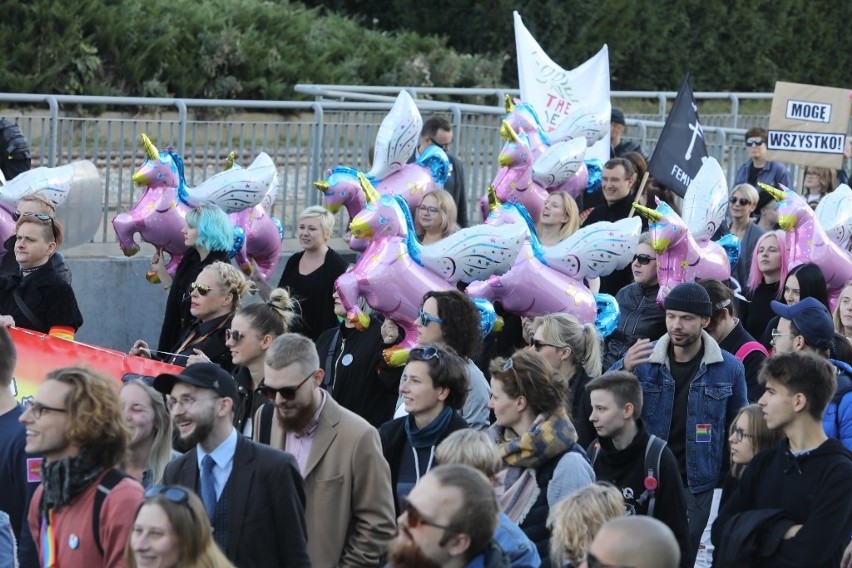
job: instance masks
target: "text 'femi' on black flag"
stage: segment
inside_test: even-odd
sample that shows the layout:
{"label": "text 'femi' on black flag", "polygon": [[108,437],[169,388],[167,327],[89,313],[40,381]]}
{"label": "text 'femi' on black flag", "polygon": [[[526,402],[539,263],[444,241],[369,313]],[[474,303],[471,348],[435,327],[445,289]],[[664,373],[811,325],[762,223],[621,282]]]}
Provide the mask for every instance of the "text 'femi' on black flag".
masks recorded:
{"label": "text 'femi' on black flag", "polygon": [[707,153],[697,108],[687,74],[675,100],[649,164],[649,172],[659,182],[683,197],[690,183],[699,170]]}

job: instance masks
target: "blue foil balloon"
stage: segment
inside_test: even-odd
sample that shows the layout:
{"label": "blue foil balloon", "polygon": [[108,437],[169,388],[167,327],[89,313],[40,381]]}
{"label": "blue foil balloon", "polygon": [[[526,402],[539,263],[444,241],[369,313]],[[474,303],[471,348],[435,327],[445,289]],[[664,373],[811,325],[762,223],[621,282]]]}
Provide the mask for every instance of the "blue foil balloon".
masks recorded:
{"label": "blue foil balloon", "polygon": [[600,159],[595,158],[591,159],[585,160],[585,164],[588,172],[588,183],[585,191],[590,194],[600,190],[602,185],[602,171],[603,165]]}
{"label": "blue foil balloon", "polygon": [[492,304],[489,300],[482,298],[472,298],[480,314],[480,325],[483,338],[490,334],[494,328],[497,317],[495,310]]}
{"label": "blue foil balloon", "polygon": [[238,226],[234,226],[234,237],[232,246],[228,253],[229,258],[233,259],[239,252],[242,248],[245,243],[245,232],[243,228]]}
{"label": "blue foil balloon", "polygon": [[720,238],[717,242],[726,251],[730,264],[732,272],[740,257],[740,242],[737,236],[731,233],[729,233]]}
{"label": "blue foil balloon", "polygon": [[596,327],[601,337],[608,337],[616,328],[619,320],[620,310],[617,301],[611,294],[594,294],[596,302],[597,314],[595,322]]}

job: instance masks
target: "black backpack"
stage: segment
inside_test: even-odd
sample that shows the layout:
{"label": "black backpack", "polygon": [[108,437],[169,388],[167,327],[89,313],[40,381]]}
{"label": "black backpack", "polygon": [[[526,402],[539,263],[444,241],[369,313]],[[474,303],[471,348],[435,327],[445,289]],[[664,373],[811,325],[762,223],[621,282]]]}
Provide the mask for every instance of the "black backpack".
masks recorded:
{"label": "black backpack", "polygon": [[31,169],[31,150],[29,142],[23,133],[19,125],[5,118],[0,117],[0,169],[8,182],[18,175]]}
{"label": "black backpack", "polygon": [[[663,450],[666,446],[666,442],[657,436],[650,434],[646,447],[644,459],[644,469],[647,473],[649,477],[654,478],[657,482],[657,486],[652,489],[648,489],[639,497],[638,502],[641,504],[648,499],[648,511],[647,516],[653,517],[655,506],[655,497],[656,491],[659,487],[661,457]],[[600,452],[600,441],[596,438],[593,443],[588,448],[587,452],[590,463],[593,466]]]}

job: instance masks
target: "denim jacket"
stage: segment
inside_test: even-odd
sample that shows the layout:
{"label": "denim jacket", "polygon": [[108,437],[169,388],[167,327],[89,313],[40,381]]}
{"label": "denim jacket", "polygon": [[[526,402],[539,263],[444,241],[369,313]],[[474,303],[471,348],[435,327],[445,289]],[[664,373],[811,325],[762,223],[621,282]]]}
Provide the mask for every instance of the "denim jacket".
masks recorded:
{"label": "denim jacket", "polygon": [[[686,449],[687,479],[690,492],[697,493],[718,487],[723,476],[723,469],[728,462],[728,428],[739,409],[747,404],[745,377],[743,365],[732,355],[722,351],[716,342],[706,332],[702,332],[704,354],[699,368],[691,382],[688,398],[688,408],[679,411],[688,411],[686,427],[687,436]],[[669,438],[674,403],[675,383],[671,374],[668,356],[670,337],[666,333],[656,344],[648,362],[637,366],[634,372],[642,386],[644,401],[642,415],[647,431],[665,440]],[[622,370],[623,359],[616,362],[610,370]],[[709,442],[696,441],[700,429],[702,438],[709,438]]]}

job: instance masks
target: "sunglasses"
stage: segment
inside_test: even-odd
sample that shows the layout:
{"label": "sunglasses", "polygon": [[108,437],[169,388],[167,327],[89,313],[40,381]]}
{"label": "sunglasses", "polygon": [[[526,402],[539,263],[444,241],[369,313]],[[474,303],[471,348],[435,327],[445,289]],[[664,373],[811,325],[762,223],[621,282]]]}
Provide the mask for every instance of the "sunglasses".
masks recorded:
{"label": "sunglasses", "polygon": [[440,351],[434,346],[417,347],[409,351],[409,360],[428,361],[432,359],[436,359],[440,360]]}
{"label": "sunglasses", "polygon": [[421,525],[434,527],[451,532],[457,532],[455,528],[449,525],[442,525],[424,518],[424,516],[407,499],[403,498],[401,501],[401,509],[406,515],[407,525],[409,529],[415,529],[421,526]]}
{"label": "sunglasses", "polygon": [[652,261],[657,259],[646,254],[635,254],[631,262],[635,262],[642,266],[647,265]]}
{"label": "sunglasses", "polygon": [[[556,349],[562,348],[553,344],[543,342],[534,338],[529,344],[535,349],[535,351],[539,352],[545,347],[552,347]],[[506,360],[511,362],[511,359]]]}
{"label": "sunglasses", "polygon": [[143,381],[147,386],[153,387],[154,377],[135,373],[125,373],[121,378],[121,382],[124,384],[134,381],[139,380]]}
{"label": "sunglasses", "polygon": [[437,323],[437,324],[441,325],[445,322],[441,318],[427,314],[421,309],[419,311],[419,320],[421,325],[425,327],[431,322]]}
{"label": "sunglasses", "polygon": [[266,385],[262,382],[258,388],[258,391],[262,392],[270,401],[275,402],[279,394],[284,400],[289,401],[294,399],[299,389],[320,370],[317,369],[304,378],[299,384],[294,387],[273,388]]}
{"label": "sunglasses", "polygon": [[193,282],[190,286],[190,291],[197,291],[200,296],[205,296],[213,289],[206,284],[198,282]]}
{"label": "sunglasses", "polygon": [[31,217],[43,222],[50,221],[53,235],[55,240],[57,235],[55,221],[54,223],[54,218],[49,215],[29,212],[25,213],[20,213],[16,211],[12,215],[13,220],[17,223],[22,217]]}
{"label": "sunglasses", "polygon": [[747,140],[744,144],[748,147],[758,146],[762,146],[765,142],[761,139],[758,139],[756,140]]}
{"label": "sunglasses", "polygon": [[238,330],[226,329],[225,332],[225,336],[226,342],[233,342],[234,345],[238,344],[242,339],[246,337],[246,334],[244,334]]}
{"label": "sunglasses", "polygon": [[182,487],[174,486],[152,486],[144,492],[144,500],[149,500],[161,494],[167,500],[172,503],[179,504],[185,504],[189,510],[191,515],[195,520],[195,514],[192,508],[189,504],[190,492]]}
{"label": "sunglasses", "polygon": [[750,200],[746,198],[738,198],[732,195],[729,199],[729,203],[733,205],[739,203],[739,205],[744,207],[752,203],[751,202]]}

